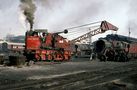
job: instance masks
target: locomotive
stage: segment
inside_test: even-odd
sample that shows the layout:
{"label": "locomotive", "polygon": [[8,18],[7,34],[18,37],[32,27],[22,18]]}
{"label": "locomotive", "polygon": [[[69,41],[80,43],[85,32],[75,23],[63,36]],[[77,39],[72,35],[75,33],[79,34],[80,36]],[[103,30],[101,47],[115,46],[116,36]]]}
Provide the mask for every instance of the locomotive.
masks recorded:
{"label": "locomotive", "polygon": [[45,61],[66,61],[70,60],[71,54],[71,50],[70,45],[67,39],[63,37],[60,35],[58,34],[62,33],[66,33],[65,34],[69,32],[66,30],[62,31],[64,32],[48,33],[47,30],[42,29],[36,30],[31,30],[26,32],[25,39],[25,46],[24,55],[25,55],[27,60],[42,61],[40,60]]}
{"label": "locomotive", "polygon": [[102,61],[107,61],[105,60],[110,61],[128,61],[132,58],[137,58],[137,39],[124,36],[115,34],[110,34],[112,35],[107,35],[107,37],[105,38],[101,38],[97,41],[94,44],[94,53],[96,53],[98,59],[100,59]]}

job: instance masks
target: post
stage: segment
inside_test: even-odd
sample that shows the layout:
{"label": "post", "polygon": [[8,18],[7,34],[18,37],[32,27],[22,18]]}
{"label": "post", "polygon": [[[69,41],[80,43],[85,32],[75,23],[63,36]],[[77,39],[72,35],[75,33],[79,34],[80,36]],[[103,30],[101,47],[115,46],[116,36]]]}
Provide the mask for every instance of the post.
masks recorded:
{"label": "post", "polygon": [[[90,60],[94,59],[92,58],[93,56],[93,52],[92,48],[93,50],[92,45],[92,35],[90,33],[89,38],[89,43],[91,52],[90,59]],[[89,32],[91,30],[89,27]]]}
{"label": "post", "polygon": [[130,30],[130,26],[129,28],[129,39],[130,37],[131,31]]}

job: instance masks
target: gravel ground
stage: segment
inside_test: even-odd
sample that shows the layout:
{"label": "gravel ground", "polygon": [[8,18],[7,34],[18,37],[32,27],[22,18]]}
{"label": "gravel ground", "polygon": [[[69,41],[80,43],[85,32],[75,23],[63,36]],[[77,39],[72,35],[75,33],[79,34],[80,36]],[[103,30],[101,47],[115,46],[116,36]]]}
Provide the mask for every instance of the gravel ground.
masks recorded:
{"label": "gravel ground", "polygon": [[[39,89],[37,88],[45,90],[46,87],[46,89],[57,90],[73,90],[77,89],[76,90],[82,89],[87,90],[93,89],[91,90],[112,90],[112,88],[114,88],[113,90],[125,90],[125,88],[131,90],[135,90],[137,82],[136,83],[137,79],[137,61],[123,62],[101,62],[93,60],[94,61],[90,61],[87,59],[82,58],[80,59],[76,59],[69,62],[55,62],[57,63],[51,62],[42,62],[34,64],[28,67],[29,66],[22,66],[21,68],[15,67],[5,67],[1,65],[0,68],[0,85],[4,88],[0,88],[0,90],[11,90],[6,88],[4,87],[10,87],[7,85],[16,85],[17,83],[21,83],[25,82],[25,83],[29,81],[29,87],[25,88],[25,90],[35,90]],[[36,82],[42,82],[41,86],[44,83],[49,83],[50,81],[50,84],[46,84],[46,86],[36,88],[32,87],[30,89],[30,85],[36,84]],[[92,79],[95,78],[95,80]],[[12,88],[10,89],[13,90]]]}

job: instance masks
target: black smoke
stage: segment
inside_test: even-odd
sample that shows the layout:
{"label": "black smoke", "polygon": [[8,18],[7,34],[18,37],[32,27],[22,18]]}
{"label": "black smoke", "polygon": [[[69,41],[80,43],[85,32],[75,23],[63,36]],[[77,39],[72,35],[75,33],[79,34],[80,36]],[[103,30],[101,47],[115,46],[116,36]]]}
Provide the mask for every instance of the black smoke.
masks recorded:
{"label": "black smoke", "polygon": [[23,10],[23,13],[26,17],[26,19],[30,25],[30,29],[34,28],[33,27],[34,21],[34,14],[36,10],[36,7],[32,0],[20,0],[21,4],[20,5],[21,10]]}

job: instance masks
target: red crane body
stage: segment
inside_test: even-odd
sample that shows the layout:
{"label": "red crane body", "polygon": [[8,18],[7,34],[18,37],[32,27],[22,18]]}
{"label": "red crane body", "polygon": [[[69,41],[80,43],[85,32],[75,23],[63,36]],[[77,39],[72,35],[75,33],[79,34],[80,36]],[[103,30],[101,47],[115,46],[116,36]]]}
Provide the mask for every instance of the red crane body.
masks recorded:
{"label": "red crane body", "polygon": [[[27,59],[35,60],[39,61],[37,60],[56,60],[58,61],[69,60],[71,56],[71,52],[69,44],[66,39],[61,36],[57,33],[48,33],[45,31],[40,32],[34,31],[32,32],[34,33],[38,33],[37,34],[35,37],[34,34],[31,35],[27,34],[26,33],[25,47],[25,51],[24,55],[28,58]],[[46,33],[45,37],[39,36],[41,35],[38,35],[42,33]],[[42,39],[46,39],[44,40],[42,42]],[[27,33],[29,33],[28,31]]]}

